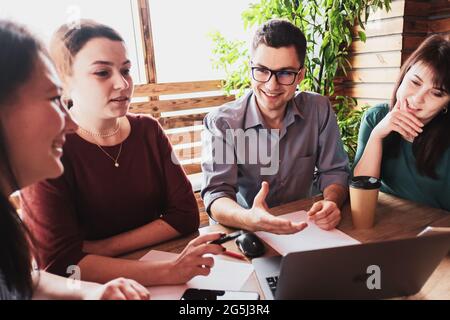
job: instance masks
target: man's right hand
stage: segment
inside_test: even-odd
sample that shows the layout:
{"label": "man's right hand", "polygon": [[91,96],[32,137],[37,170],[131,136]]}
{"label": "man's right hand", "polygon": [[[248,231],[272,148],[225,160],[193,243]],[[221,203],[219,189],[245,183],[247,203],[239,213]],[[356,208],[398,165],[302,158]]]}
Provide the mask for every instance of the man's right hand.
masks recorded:
{"label": "man's right hand", "polygon": [[277,234],[292,234],[301,231],[307,227],[307,223],[304,222],[294,223],[288,220],[276,217],[268,212],[269,209],[265,200],[269,192],[269,184],[265,180],[262,184],[261,188],[254,200],[253,207],[249,209],[243,221],[246,229],[252,231],[265,231]]}

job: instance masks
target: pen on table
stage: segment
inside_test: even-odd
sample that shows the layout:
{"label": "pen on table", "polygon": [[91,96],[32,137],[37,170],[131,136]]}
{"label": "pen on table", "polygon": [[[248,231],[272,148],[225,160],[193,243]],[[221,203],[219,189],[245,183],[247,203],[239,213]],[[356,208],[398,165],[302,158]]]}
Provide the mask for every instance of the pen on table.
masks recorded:
{"label": "pen on table", "polygon": [[224,234],[221,237],[221,238],[211,241],[210,244],[221,244],[234,239],[238,237],[244,233],[244,231],[240,230],[241,231],[232,232],[234,233]]}
{"label": "pen on table", "polygon": [[226,250],[221,254],[227,255],[227,256],[242,260],[246,260],[246,258],[242,255],[241,254]]}

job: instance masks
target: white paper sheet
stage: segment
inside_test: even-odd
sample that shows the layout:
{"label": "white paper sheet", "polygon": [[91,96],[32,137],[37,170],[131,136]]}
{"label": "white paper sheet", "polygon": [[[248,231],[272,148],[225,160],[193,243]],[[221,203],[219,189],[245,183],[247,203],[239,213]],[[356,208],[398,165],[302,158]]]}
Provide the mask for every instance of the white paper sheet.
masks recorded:
{"label": "white paper sheet", "polygon": [[[184,285],[159,286],[149,287],[150,294],[152,300],[179,300],[184,292],[188,288],[194,288],[220,290],[228,290],[237,291],[241,290],[253,271],[253,267],[250,263],[240,262],[234,262],[220,256],[214,256],[215,263],[208,277],[200,276],[195,277]],[[152,250],[139,260],[144,261],[158,261],[172,259],[177,256],[177,254]]]}
{"label": "white paper sheet", "polygon": [[313,222],[308,220],[306,211],[298,211],[280,216],[279,217],[295,222],[302,222],[304,221],[308,223],[308,227],[302,231],[291,235],[278,235],[266,232],[256,232],[257,235],[283,256],[291,252],[305,251],[312,250],[335,247],[358,244],[361,243],[355,239],[336,229],[329,231],[322,230]]}

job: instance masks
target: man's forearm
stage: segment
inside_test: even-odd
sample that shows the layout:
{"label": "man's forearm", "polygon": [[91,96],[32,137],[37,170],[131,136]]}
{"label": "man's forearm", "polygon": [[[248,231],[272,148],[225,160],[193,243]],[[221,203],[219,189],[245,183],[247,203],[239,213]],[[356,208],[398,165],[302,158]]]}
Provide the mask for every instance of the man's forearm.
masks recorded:
{"label": "man's forearm", "polygon": [[212,204],[210,209],[212,218],[221,224],[227,226],[237,228],[243,228],[247,229],[246,221],[246,217],[248,213],[248,210],[243,208],[237,202],[230,198],[224,197],[215,200]]}
{"label": "man's forearm", "polygon": [[332,201],[336,203],[338,207],[342,207],[344,203],[348,196],[348,188],[338,184],[332,184],[325,188],[323,194],[325,200],[327,200]]}

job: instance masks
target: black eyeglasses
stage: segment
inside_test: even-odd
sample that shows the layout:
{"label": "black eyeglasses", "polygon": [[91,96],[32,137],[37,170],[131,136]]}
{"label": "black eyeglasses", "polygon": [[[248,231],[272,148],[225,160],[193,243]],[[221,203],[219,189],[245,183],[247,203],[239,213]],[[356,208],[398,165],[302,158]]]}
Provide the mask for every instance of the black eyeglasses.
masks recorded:
{"label": "black eyeglasses", "polygon": [[295,81],[298,75],[302,68],[297,71],[283,70],[273,70],[263,67],[251,67],[252,77],[255,81],[263,83],[269,82],[273,75],[275,75],[277,82],[282,85],[292,85]]}

